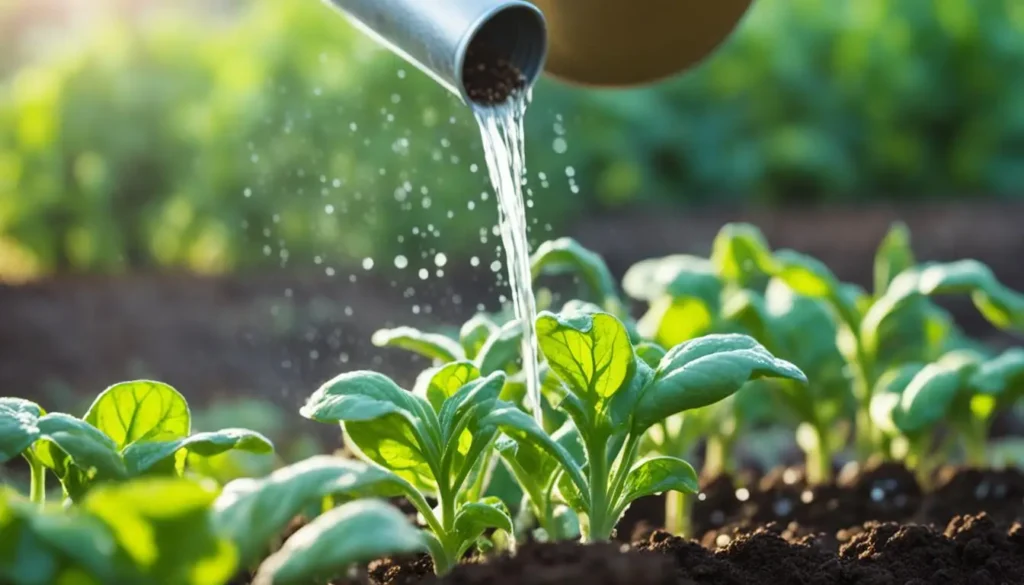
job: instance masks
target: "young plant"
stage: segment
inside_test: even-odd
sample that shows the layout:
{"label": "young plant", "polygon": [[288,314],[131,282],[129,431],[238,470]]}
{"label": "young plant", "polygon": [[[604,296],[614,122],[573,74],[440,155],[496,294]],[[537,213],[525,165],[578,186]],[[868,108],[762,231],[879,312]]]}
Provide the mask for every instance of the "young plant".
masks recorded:
{"label": "young plant", "polygon": [[1013,348],[992,359],[970,350],[951,351],[931,364],[912,363],[903,365],[888,371],[881,376],[873,394],[871,413],[876,426],[883,435],[887,455],[905,460],[926,479],[938,463],[951,457],[948,448],[935,449],[934,441],[940,424],[948,423],[946,447],[959,439],[965,449],[969,465],[982,466],[986,461],[986,445],[992,418],[995,413],[1012,406],[1024,392],[1024,349]]}
{"label": "young plant", "polygon": [[234,449],[264,453],[272,451],[272,444],[259,433],[244,429],[224,429],[219,431],[191,434],[191,415],[184,397],[169,385],[150,381],[133,381],[112,386],[99,395],[82,419],[62,413],[47,413],[35,403],[20,398],[0,398],[0,464],[20,455],[28,461],[31,471],[31,499],[41,503],[45,498],[45,477],[47,468],[59,478],[66,497],[76,501],[99,482],[124,480],[145,475],[184,475],[188,455],[208,457]]}
{"label": "young plant", "polygon": [[[315,421],[341,424],[346,442],[360,457],[386,471],[393,482],[419,511],[429,528],[425,533],[437,574],[447,572],[474,545],[487,529],[494,528],[514,533],[512,519],[505,505],[497,497],[483,497],[493,459],[494,444],[498,434],[496,426],[481,423],[496,406],[507,376],[499,371],[483,377],[475,363],[458,360],[433,369],[426,384],[418,385],[415,392],[407,392],[385,376],[374,372],[360,371],[343,374],[328,382],[315,392],[301,410],[302,415]],[[428,496],[439,501],[438,509],[431,509],[426,503]]]}
{"label": "young plant", "polygon": [[[651,306],[640,322],[640,332],[657,345],[668,347],[708,333],[742,333],[752,335],[778,356],[788,359],[770,346],[762,320],[764,302],[761,292],[775,267],[771,252],[759,230],[749,224],[726,224],[715,238],[711,257],[707,259],[682,254],[638,263],[628,271],[624,283],[626,290],[634,297],[648,302]],[[776,422],[777,416],[764,396],[765,383],[750,384],[737,394],[710,407],[687,413],[685,418],[678,416],[652,428],[647,446],[664,454],[680,455],[686,453],[698,438],[707,438],[704,471],[710,475],[732,472],[733,448],[742,433],[763,422]],[[668,518],[679,518],[683,495],[673,494],[667,503],[673,509]]]}
{"label": "young plant", "polygon": [[902,239],[891,237],[884,243],[876,263],[878,286],[882,286],[893,272],[899,272],[873,296],[858,293],[849,287],[841,284],[827,267],[810,257],[788,250],[776,252],[777,276],[798,294],[823,300],[828,304],[838,325],[837,342],[853,378],[853,394],[857,402],[857,433],[859,454],[863,459],[877,449],[882,438],[876,430],[871,412],[874,390],[883,372],[899,365],[916,361],[928,362],[951,350],[968,345],[957,333],[947,313],[932,303],[928,298],[954,294],[968,294],[984,318],[997,327],[1021,331],[1024,327],[1024,297],[1001,284],[986,266],[972,259],[946,263],[929,263],[906,267],[909,251],[893,252]]}
{"label": "young plant", "polygon": [[808,481],[814,484],[831,479],[833,456],[845,446],[850,427],[849,422],[854,408],[849,381],[844,372],[844,360],[836,344],[837,328],[827,306],[820,300],[797,294],[777,278],[771,278],[763,297],[751,291],[735,298],[739,301],[726,311],[772,353],[795,364],[808,375],[809,383],[802,386],[786,380],[766,381],[772,392],[759,394],[771,398],[778,410],[788,413],[797,423],[797,443],[805,454],[805,468]]}
{"label": "young plant", "polygon": [[[584,457],[576,460],[566,448],[542,431],[525,413],[513,408],[498,408],[483,419],[482,425],[497,425],[517,446],[502,450],[502,456],[527,473],[518,476],[528,494],[565,501],[580,517],[582,538],[586,541],[609,540],[622,513],[636,498],[672,490],[696,492],[698,479],[692,467],[681,459],[666,456],[637,461],[642,438],[652,426],[677,413],[702,408],[728,397],[750,380],[765,377],[780,377],[803,381],[805,377],[795,366],[772,356],[750,337],[741,335],[710,335],[673,347],[653,369],[636,355],[624,325],[611,314],[600,312],[544,313],[538,319],[538,336],[542,354],[563,385],[564,396],[559,406],[571,419]],[[536,506],[544,510],[549,504],[545,501]]]}
{"label": "young plant", "polygon": [[5,488],[0,493],[0,582],[22,585],[46,585],[66,583],[156,585],[221,585],[229,580],[236,568],[236,554],[231,544],[211,529],[209,511],[218,491],[207,485],[180,478],[143,478],[124,483],[99,485],[75,506],[68,508],[56,505],[40,506]]}
{"label": "young plant", "polygon": [[373,495],[397,495],[408,491],[407,483],[388,471],[356,461],[321,454],[283,468],[262,479],[238,479],[227,484],[213,506],[213,525],[236,545],[242,566],[254,566],[273,547],[273,542],[296,516],[311,516],[311,520],[295,532],[258,566],[254,583],[270,585],[301,584],[337,576],[356,563],[392,555],[427,551],[428,539],[394,506],[372,499],[358,499]]}

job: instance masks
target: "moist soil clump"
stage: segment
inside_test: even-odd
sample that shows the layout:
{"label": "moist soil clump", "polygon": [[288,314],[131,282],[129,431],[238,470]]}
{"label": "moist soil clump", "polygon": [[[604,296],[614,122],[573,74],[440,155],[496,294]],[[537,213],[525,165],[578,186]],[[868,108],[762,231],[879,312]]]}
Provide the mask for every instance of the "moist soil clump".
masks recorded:
{"label": "moist soil clump", "polygon": [[475,40],[467,50],[463,68],[463,83],[468,97],[474,104],[484,106],[493,106],[505,103],[512,95],[524,90],[527,80],[523,72],[506,58],[502,57],[490,47]]}

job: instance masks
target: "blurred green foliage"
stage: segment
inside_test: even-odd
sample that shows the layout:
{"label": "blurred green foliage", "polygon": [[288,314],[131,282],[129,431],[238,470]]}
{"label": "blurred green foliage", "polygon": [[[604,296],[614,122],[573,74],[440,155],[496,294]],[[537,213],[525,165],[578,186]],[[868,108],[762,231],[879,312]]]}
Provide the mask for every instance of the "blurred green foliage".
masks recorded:
{"label": "blurred green foliage", "polygon": [[[0,277],[7,270],[114,270],[174,266],[209,271],[289,264],[333,266],[372,256],[384,268],[397,253],[417,260],[443,250],[450,260],[491,253],[499,240],[489,231],[498,216],[487,185],[477,129],[468,110],[424,75],[373,45],[318,1],[188,3],[150,18],[95,18],[85,34],[70,36],[17,67],[2,61],[0,88]],[[1024,172],[1024,48],[1024,3],[1006,0],[759,0],[738,32],[713,58],[691,73],[656,87],[614,92],[591,91],[542,82],[528,117],[527,150],[536,239],[545,239],[579,211],[612,209],[641,200],[675,203],[739,202],[816,203],[868,198],[1014,195]],[[29,0],[8,0],[0,20],[13,18]]]}

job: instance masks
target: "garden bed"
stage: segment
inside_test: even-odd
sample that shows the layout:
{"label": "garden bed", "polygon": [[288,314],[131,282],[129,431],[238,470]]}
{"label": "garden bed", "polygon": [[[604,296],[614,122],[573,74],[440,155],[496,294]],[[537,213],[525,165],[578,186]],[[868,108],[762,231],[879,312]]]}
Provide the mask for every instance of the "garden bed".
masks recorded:
{"label": "garden bed", "polygon": [[[0,498],[0,533],[46,562],[40,569],[0,549],[0,574],[20,585],[41,585],[85,573],[106,582],[173,585],[264,585],[323,583],[354,568],[374,584],[556,583],[895,584],[1024,584],[1024,477],[1018,468],[1021,442],[996,438],[1012,431],[1024,396],[1024,348],[987,345],[964,330],[937,298],[965,296],[986,323],[1009,334],[1024,332],[1024,295],[1007,287],[988,266],[974,260],[918,262],[905,225],[893,225],[876,250],[870,287],[843,282],[820,260],[793,250],[773,249],[751,224],[726,224],[716,236],[710,257],[676,254],[637,262],[619,282],[600,256],[569,237],[543,243],[530,259],[540,311],[535,322],[540,388],[532,387],[520,361],[524,327],[506,311],[477,313],[460,326],[431,330],[395,323],[369,336],[376,350],[415,353],[431,363],[410,384],[374,370],[394,370],[373,359],[369,369],[347,364],[308,395],[297,415],[342,435],[347,453],[313,456],[267,471],[248,473],[229,458],[271,453],[275,446],[261,432],[228,424],[196,429],[185,397],[168,384],[146,380],[124,382],[105,389],[81,418],[20,398],[0,398],[3,462],[21,456],[29,463],[29,499],[5,489]],[[46,476],[59,480],[65,505],[47,503]],[[65,545],[72,534],[101,551],[85,557]],[[154,547],[139,548],[134,533],[153,534]],[[768,473],[744,472],[748,457]],[[632,301],[647,307],[635,318]]]}

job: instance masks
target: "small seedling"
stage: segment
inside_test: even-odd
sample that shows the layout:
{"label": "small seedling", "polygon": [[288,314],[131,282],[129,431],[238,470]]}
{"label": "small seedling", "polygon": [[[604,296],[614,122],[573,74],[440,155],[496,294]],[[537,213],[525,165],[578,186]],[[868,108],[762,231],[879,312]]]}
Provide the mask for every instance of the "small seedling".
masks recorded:
{"label": "small seedling", "polygon": [[61,482],[65,496],[73,500],[80,499],[95,484],[105,481],[121,481],[145,475],[184,475],[188,455],[208,457],[234,449],[263,453],[272,452],[270,441],[258,433],[244,429],[224,429],[219,431],[191,434],[191,415],[185,398],[169,385],[150,381],[133,381],[112,386],[99,395],[82,419],[64,413],[47,413],[35,403],[20,398],[0,398],[0,464],[20,455],[28,460],[31,471],[31,498],[38,503],[44,501],[46,469],[52,471]]}
{"label": "small seedling", "polygon": [[45,585],[65,583],[86,583],[156,585],[223,585],[236,570],[236,552],[228,541],[214,532],[210,524],[210,507],[218,493],[211,486],[181,478],[141,478],[124,483],[99,485],[72,508],[55,505],[40,506],[23,498],[8,488],[0,491],[0,582],[24,585]]}
{"label": "small seedling", "polygon": [[[495,424],[515,442],[515,448],[502,448],[502,456],[524,473],[517,474],[527,494],[563,500],[580,516],[582,537],[586,541],[609,540],[620,517],[632,501],[644,496],[672,490],[694,493],[697,489],[697,475],[691,466],[679,458],[664,456],[637,461],[641,441],[649,428],[672,415],[713,404],[735,393],[745,382],[762,377],[781,377],[805,381],[804,375],[793,365],[775,358],[747,335],[710,335],[680,345],[667,352],[653,369],[635,354],[624,325],[610,313],[586,312],[555,314],[544,312],[538,319],[538,337],[542,352],[563,385],[564,396],[559,406],[570,418],[584,458],[577,458],[557,440],[544,433],[525,413],[513,407],[498,408],[482,420],[483,425]],[[551,509],[550,502],[533,503],[539,509]]]}
{"label": "small seedling", "polygon": [[[371,498],[375,495],[384,496],[411,494],[411,500],[425,506],[398,476],[375,466],[343,458],[319,455],[282,468],[262,479],[240,479],[228,483],[214,504],[213,525],[234,543],[244,566],[252,566],[260,561],[254,582],[269,585],[307,583],[318,578],[328,579],[342,573],[354,564],[390,555],[428,551],[427,538],[393,506]],[[311,521],[297,530],[269,557],[264,558],[272,543],[296,516],[312,517]]]}
{"label": "small seedling", "polygon": [[965,448],[969,464],[979,466],[986,464],[986,443],[994,414],[1012,407],[1024,392],[1024,349],[1013,348],[990,360],[975,351],[961,350],[950,352],[931,364],[911,363],[894,368],[881,376],[873,394],[871,413],[876,426],[884,436],[883,446],[888,455],[905,459],[926,479],[938,463],[951,457],[950,448],[935,449],[936,428],[945,423],[949,424],[946,446],[960,440]]}
{"label": "small seedling", "polygon": [[[403,390],[388,377],[374,372],[360,371],[343,374],[328,382],[313,394],[301,411],[303,416],[321,422],[341,424],[347,444],[362,458],[387,471],[401,491],[419,511],[430,530],[425,532],[436,573],[448,572],[489,528],[514,533],[512,519],[505,505],[497,497],[483,497],[493,460],[493,452],[498,433],[498,426],[482,422],[499,403],[499,395],[507,380],[503,371],[484,376],[473,362],[457,361],[435,368],[412,393]],[[439,501],[438,509],[432,509],[425,503],[428,496]]]}
{"label": "small seedling", "polygon": [[[876,430],[871,412],[874,390],[883,372],[903,364],[930,360],[965,343],[957,335],[947,314],[929,301],[929,297],[966,293],[987,321],[1002,329],[1024,330],[1024,296],[1003,286],[985,265],[971,259],[946,263],[928,263],[904,268],[910,252],[894,252],[898,238],[887,239],[876,263],[879,287],[885,283],[891,273],[903,267],[887,284],[883,292],[869,296],[841,283],[823,263],[793,251],[781,251],[776,254],[778,277],[799,294],[824,300],[831,308],[838,324],[837,343],[849,367],[853,380],[853,394],[857,402],[857,437],[860,457],[865,458],[877,450],[882,439]],[[887,260],[890,256],[901,260]]]}

